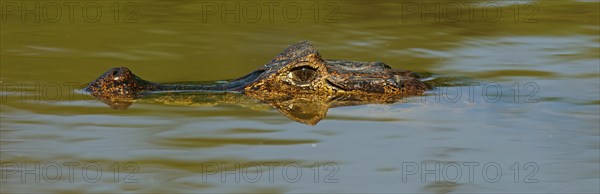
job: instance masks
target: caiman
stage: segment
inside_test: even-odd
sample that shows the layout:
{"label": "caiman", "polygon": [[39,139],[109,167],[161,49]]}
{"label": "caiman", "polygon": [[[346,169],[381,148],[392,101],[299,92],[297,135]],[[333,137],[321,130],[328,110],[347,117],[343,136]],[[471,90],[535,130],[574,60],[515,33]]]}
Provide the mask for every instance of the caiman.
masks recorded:
{"label": "caiman", "polygon": [[190,98],[187,94],[200,92],[205,93],[221,93],[220,96],[227,96],[222,93],[237,93],[268,104],[274,107],[287,116],[299,122],[314,125],[325,116],[328,108],[332,107],[374,103],[391,103],[406,96],[421,95],[430,87],[420,80],[419,76],[411,71],[395,69],[381,62],[364,62],[323,59],[309,42],[301,42],[287,48],[268,63],[243,77],[222,83],[212,84],[163,84],[147,81],[135,75],[132,71],[125,67],[112,68],[98,78],[87,85],[84,90],[115,108],[122,109],[126,108],[131,104],[131,100],[158,94],[180,94],[179,97]]}

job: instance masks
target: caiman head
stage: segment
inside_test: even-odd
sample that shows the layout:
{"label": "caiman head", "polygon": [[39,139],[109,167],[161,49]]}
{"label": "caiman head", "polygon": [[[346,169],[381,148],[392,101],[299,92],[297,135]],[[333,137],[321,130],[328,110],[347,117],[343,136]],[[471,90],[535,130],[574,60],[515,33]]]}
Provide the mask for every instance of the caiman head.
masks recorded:
{"label": "caiman head", "polygon": [[417,75],[409,71],[394,69],[381,62],[361,62],[337,60],[324,60],[309,42],[303,42],[289,47],[260,69],[262,73],[253,82],[248,84],[244,89],[245,94],[268,99],[272,98],[276,99],[287,96],[294,96],[311,95],[328,96],[332,99],[341,97],[370,101],[378,99],[385,101],[392,98],[397,99],[404,96],[421,94],[429,87],[418,79]]}
{"label": "caiman head", "polygon": [[309,95],[315,95],[335,97],[344,96],[354,96],[360,100],[367,96],[404,96],[421,94],[428,88],[413,72],[395,69],[381,62],[361,62],[338,60],[324,60],[308,41],[297,44],[290,46],[268,63],[257,70],[243,77],[222,84],[210,85],[169,85],[153,83],[142,79],[134,74],[127,67],[119,67],[111,69],[87,85],[84,90],[95,96],[108,97],[115,99],[135,99],[151,92],[166,91],[172,92],[185,91],[199,92],[206,91],[240,91],[248,95],[268,99],[288,96]]}
{"label": "caiman head", "polygon": [[115,109],[125,109],[129,107],[133,100],[157,92],[227,92],[236,91],[269,104],[277,109],[285,115],[299,122],[314,125],[326,115],[327,108],[372,103],[390,103],[406,96],[422,94],[429,87],[420,81],[417,75],[409,71],[394,69],[382,62],[361,62],[338,60],[324,60],[308,41],[297,44],[290,46],[268,63],[257,70],[243,77],[224,83],[209,85],[159,84],[144,80],[132,73],[128,68],[122,67],[112,68],[87,85],[84,90]]}

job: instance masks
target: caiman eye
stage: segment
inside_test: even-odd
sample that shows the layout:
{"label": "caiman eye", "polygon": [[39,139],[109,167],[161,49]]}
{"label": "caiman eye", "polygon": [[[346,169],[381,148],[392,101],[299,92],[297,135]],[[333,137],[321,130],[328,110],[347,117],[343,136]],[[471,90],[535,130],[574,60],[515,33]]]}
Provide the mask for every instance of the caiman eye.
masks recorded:
{"label": "caiman eye", "polygon": [[310,83],[317,77],[317,70],[309,66],[299,66],[301,67],[296,67],[292,69],[288,75],[295,84],[300,85],[306,85]]}

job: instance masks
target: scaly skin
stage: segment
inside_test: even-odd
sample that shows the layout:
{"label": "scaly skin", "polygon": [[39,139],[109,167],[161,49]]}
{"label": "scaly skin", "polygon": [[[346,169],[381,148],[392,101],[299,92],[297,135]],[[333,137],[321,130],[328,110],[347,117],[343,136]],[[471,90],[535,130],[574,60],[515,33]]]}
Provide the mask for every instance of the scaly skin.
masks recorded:
{"label": "scaly skin", "polygon": [[130,104],[131,100],[158,93],[189,92],[236,92],[266,103],[274,107],[287,116],[297,121],[313,125],[323,118],[328,108],[332,107],[374,103],[390,103],[407,96],[423,94],[429,87],[418,79],[417,75],[409,71],[393,69],[381,62],[361,62],[337,60],[324,60],[309,42],[303,42],[289,47],[265,65],[245,76],[222,84],[204,85],[178,84],[160,84],[144,80],[134,74],[127,67],[120,67],[111,69],[87,85],[84,90],[116,109],[126,109]]}

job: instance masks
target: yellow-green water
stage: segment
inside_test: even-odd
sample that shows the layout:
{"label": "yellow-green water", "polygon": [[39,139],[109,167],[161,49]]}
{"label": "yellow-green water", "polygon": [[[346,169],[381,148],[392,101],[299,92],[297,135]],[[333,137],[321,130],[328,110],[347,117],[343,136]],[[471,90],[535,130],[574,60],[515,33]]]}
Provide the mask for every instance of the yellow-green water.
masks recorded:
{"label": "yellow-green water", "polygon": [[[598,192],[600,177],[600,69],[599,4],[592,1],[487,1],[483,2],[424,1],[285,1],[281,2],[241,1],[2,1],[0,34],[1,128],[0,133],[1,191],[13,193],[48,192],[93,193],[152,192],[309,192],[329,193],[398,192],[559,192]],[[271,109],[231,105],[195,106],[138,103],[123,111],[115,110],[75,90],[112,67],[126,66],[145,79],[160,82],[223,80],[242,76],[264,64],[286,47],[304,40],[310,40],[324,58],[364,61],[382,61],[395,68],[470,78],[465,86],[433,89],[426,97],[415,97],[391,105],[365,105],[330,109],[326,118],[314,127],[297,123]]]}

